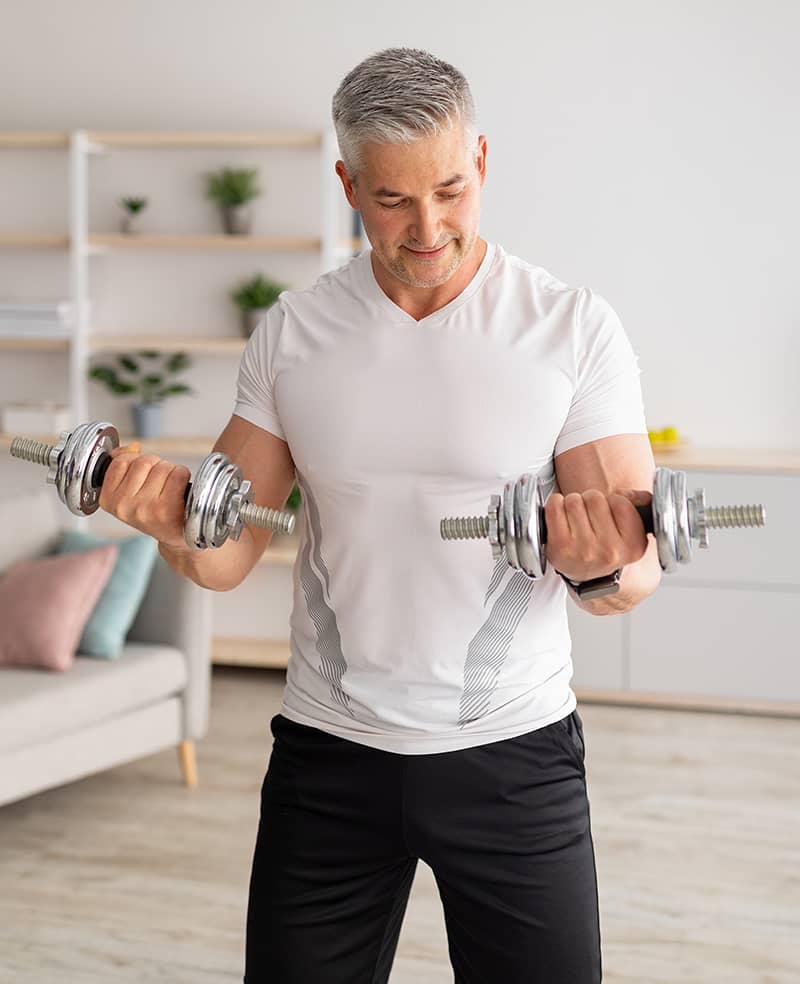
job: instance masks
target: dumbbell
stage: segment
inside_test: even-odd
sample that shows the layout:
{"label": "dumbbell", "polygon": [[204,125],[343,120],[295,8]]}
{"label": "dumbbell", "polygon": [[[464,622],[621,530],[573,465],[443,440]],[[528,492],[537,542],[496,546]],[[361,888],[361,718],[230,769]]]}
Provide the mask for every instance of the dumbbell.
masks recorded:
{"label": "dumbbell", "polygon": [[[651,505],[636,507],[647,533],[655,535],[660,566],[667,573],[674,572],[679,564],[690,563],[694,540],[703,548],[709,547],[709,529],[731,527],[761,527],[766,522],[764,505],[712,507],[706,504],[704,489],[697,489],[691,498],[687,494],[686,473],[659,466],[656,470]],[[491,495],[487,517],[444,518],[440,525],[441,538],[445,540],[489,538],[494,558],[499,560],[505,548],[508,564],[534,578],[543,576],[547,566],[546,546],[547,540],[544,505],[546,484],[541,479],[527,472],[515,482],[506,483],[503,495]]]}
{"label": "dumbbell", "polygon": [[[188,483],[185,491],[184,536],[187,545],[200,549],[221,546],[228,538],[238,540],[244,524],[287,534],[293,532],[295,520],[293,514],[255,505],[252,501],[251,483],[243,478],[241,471],[223,452],[212,452],[202,462],[193,480]],[[112,461],[110,451],[119,446],[119,433],[111,423],[96,421],[80,425],[70,432],[64,430],[55,445],[19,437],[12,440],[10,452],[13,456],[48,467],[47,483],[55,485],[59,498],[74,515],[91,515],[97,510],[104,476]]]}

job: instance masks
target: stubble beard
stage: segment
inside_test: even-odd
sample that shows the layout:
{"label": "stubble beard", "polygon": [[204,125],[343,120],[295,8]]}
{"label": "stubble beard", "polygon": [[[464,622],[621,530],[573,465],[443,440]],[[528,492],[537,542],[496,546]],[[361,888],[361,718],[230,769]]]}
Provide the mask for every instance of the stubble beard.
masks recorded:
{"label": "stubble beard", "polygon": [[452,239],[448,245],[452,245],[451,256],[445,270],[436,275],[422,276],[407,264],[402,249],[390,255],[389,268],[393,275],[407,285],[417,288],[433,288],[445,284],[456,272],[462,264],[474,244],[475,235],[466,246],[462,239]]}

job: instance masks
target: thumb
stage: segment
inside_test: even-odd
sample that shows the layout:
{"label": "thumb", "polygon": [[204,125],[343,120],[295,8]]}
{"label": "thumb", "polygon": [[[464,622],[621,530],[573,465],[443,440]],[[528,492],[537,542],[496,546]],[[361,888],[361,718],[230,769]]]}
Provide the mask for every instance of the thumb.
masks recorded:
{"label": "thumb", "polygon": [[113,458],[123,453],[141,453],[141,442],[137,441],[134,441],[127,445],[120,446],[111,450],[108,454]]}
{"label": "thumb", "polygon": [[640,490],[624,489],[620,489],[616,492],[630,501],[635,506],[650,506],[653,497],[651,492]]}

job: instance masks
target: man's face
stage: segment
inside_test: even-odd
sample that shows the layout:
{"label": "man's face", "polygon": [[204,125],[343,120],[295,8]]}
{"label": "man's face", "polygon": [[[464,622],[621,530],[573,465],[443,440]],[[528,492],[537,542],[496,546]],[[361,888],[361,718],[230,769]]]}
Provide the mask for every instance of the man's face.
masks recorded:
{"label": "man's face", "polygon": [[340,161],[337,166],[349,203],[360,211],[364,227],[373,249],[373,256],[387,271],[404,284],[416,288],[436,288],[451,279],[470,253],[477,239],[480,213],[480,192],[485,176],[486,143],[483,137],[467,148],[462,126],[457,124],[437,136],[421,138],[409,144],[366,143],[362,145],[362,167],[352,182]]}

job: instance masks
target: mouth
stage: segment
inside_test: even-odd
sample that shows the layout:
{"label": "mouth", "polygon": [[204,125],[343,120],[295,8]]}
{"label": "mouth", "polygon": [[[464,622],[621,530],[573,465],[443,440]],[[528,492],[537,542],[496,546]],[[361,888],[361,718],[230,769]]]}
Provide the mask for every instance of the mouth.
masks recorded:
{"label": "mouth", "polygon": [[406,245],[404,248],[416,257],[427,260],[435,258],[442,254],[445,249],[449,245],[449,241],[442,246],[432,250],[417,249]]}

